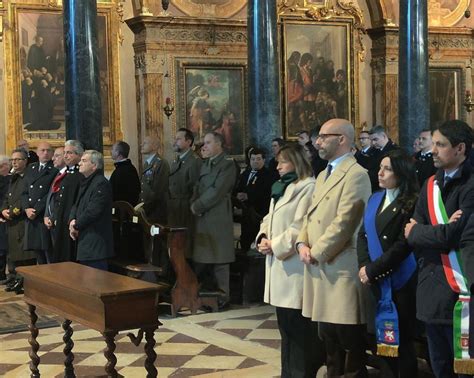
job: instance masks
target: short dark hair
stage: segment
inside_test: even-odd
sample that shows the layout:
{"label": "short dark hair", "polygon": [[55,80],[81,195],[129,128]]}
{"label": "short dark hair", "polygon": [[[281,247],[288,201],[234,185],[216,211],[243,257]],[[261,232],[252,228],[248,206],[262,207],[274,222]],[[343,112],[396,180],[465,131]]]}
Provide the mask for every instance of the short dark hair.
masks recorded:
{"label": "short dark hair", "polygon": [[127,143],[123,141],[118,141],[115,143],[117,151],[122,157],[127,158],[128,158],[130,150],[130,145]]}
{"label": "short dark hair", "polygon": [[279,137],[272,139],[272,143],[275,142],[277,142],[280,147],[282,147],[286,144],[285,140]]}
{"label": "short dark hair", "polygon": [[256,147],[254,148],[253,148],[249,151],[249,155],[262,155],[262,158],[265,159],[266,155],[264,150],[260,148]]}
{"label": "short dark hair", "polygon": [[191,146],[193,145],[194,141],[194,133],[190,130],[186,128],[180,128],[176,131],[179,132],[184,132],[185,141],[186,140],[190,140],[191,142]]}
{"label": "short dark hair", "polygon": [[28,155],[27,151],[23,148],[16,148],[12,150],[12,154],[14,153],[18,153],[22,154],[22,155],[24,159],[28,159]]}
{"label": "short dark hair", "polygon": [[296,131],[296,136],[302,135],[303,134],[307,134],[309,137],[309,132],[306,130],[301,130],[297,132]]}
{"label": "short dark hair", "polygon": [[223,135],[217,132],[210,132],[207,134],[212,134],[214,137],[215,141],[219,142],[222,148],[224,148],[225,143],[225,139]]}
{"label": "short dark hair", "polygon": [[385,128],[381,125],[374,125],[369,132],[369,135],[378,134],[379,134],[383,133],[387,135]]}
{"label": "short dark hair", "polygon": [[448,120],[438,127],[436,130],[440,132],[443,136],[447,138],[453,147],[457,146],[461,143],[465,143],[465,156],[468,156],[471,150],[474,137],[473,131],[469,125],[465,122],[461,120]]}

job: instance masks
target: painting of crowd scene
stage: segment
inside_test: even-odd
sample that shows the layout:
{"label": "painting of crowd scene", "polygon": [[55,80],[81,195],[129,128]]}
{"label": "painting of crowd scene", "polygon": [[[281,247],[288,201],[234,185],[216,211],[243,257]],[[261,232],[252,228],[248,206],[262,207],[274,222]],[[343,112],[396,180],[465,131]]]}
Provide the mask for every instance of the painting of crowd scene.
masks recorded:
{"label": "painting of crowd scene", "polygon": [[[65,132],[65,62],[63,20],[62,14],[56,13],[20,12],[18,16],[19,64],[20,69],[21,103],[22,121],[24,132]],[[106,21],[105,16],[98,16],[98,42],[101,96],[102,102],[102,123],[104,127],[109,126],[108,103],[108,87],[106,35]]]}
{"label": "painting of crowd scene", "polygon": [[287,136],[292,137],[301,129],[310,130],[319,126],[331,118],[343,118],[351,120],[350,107],[350,72],[348,72],[348,46],[346,25],[320,25],[296,24],[286,23],[284,29],[284,40],[285,60],[284,64],[286,87],[285,95]]}
{"label": "painting of crowd scene", "polygon": [[244,70],[240,67],[232,68],[228,67],[222,68],[198,68],[186,67],[185,72],[186,118],[186,127],[193,131],[198,142],[203,140],[205,134],[209,132],[217,132],[223,135],[225,142],[224,146],[227,154],[234,155],[242,155],[244,151],[243,140],[244,122],[245,118],[243,96]]}

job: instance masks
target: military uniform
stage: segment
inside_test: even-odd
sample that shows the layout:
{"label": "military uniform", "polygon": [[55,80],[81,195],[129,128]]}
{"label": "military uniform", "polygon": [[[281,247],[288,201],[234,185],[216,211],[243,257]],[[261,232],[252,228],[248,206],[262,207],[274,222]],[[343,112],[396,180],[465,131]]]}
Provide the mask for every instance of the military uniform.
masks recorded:
{"label": "military uniform", "polygon": [[187,247],[185,253],[185,257],[191,257],[192,253],[192,241],[194,237],[194,218],[190,208],[190,203],[193,193],[194,187],[199,177],[202,161],[191,149],[181,158],[177,158],[171,163],[169,179],[168,208],[168,225],[175,227],[185,227],[188,229],[187,236]]}
{"label": "military uniform", "polygon": [[149,164],[146,161],[140,181],[141,185],[140,202],[144,202],[144,210],[147,217],[150,222],[156,222],[162,224],[167,224],[167,218],[168,187],[170,167],[168,162],[157,155],[155,155]]}
{"label": "military uniform", "polygon": [[[26,168],[24,178],[25,184],[22,199],[22,205],[23,209],[32,208],[36,210],[36,217],[33,219],[26,218],[25,222],[26,226],[25,233],[24,246],[24,250],[45,251],[49,248],[49,233],[44,223],[44,217],[46,206],[47,198],[52,182],[58,172],[51,161],[46,163],[42,169],[39,162],[33,163]],[[43,257],[37,256],[41,259]]]}
{"label": "military uniform", "polygon": [[432,151],[423,154],[420,150],[415,156],[415,166],[418,179],[421,188],[426,180],[437,172],[437,168],[434,165]]}

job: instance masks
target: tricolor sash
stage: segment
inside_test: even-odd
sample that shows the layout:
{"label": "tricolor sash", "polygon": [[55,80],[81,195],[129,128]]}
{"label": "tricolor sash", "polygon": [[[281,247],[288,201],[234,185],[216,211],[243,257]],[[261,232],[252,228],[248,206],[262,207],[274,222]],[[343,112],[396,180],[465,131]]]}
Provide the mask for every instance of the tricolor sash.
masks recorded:
{"label": "tricolor sash", "polygon": [[[442,254],[441,258],[444,271],[448,284],[454,292],[460,294],[453,310],[453,334],[454,356],[454,369],[456,373],[463,374],[474,374],[474,359],[470,359],[469,352],[469,309],[470,295],[466,278],[462,269],[462,262],[460,252],[452,249],[448,254]],[[428,207],[430,221],[433,226],[450,223],[442,198],[440,189],[434,175],[428,179],[427,189]]]}
{"label": "tricolor sash", "polygon": [[[414,273],[416,269],[416,262],[412,252],[408,257],[404,259],[400,265],[389,277],[378,281],[381,292],[381,297],[377,305],[375,323],[377,343],[377,354],[382,356],[397,357],[400,337],[399,330],[398,315],[396,307],[392,299],[392,288],[397,290],[404,286]],[[381,191],[373,194],[369,199],[364,216],[364,225],[367,236],[369,254],[371,261],[375,261],[382,256],[383,252],[382,246],[376,228],[376,222],[377,212],[385,196],[385,191]]]}

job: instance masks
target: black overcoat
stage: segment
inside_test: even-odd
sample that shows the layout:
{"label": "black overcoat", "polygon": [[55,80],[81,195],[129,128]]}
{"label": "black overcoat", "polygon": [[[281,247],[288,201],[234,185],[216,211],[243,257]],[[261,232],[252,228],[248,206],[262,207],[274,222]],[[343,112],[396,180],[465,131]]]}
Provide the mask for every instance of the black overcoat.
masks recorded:
{"label": "black overcoat", "polygon": [[137,205],[140,192],[140,181],[137,170],[129,159],[123,161],[114,163],[115,169],[110,177],[110,181],[113,197],[113,201],[124,201],[129,203],[133,206]]}

